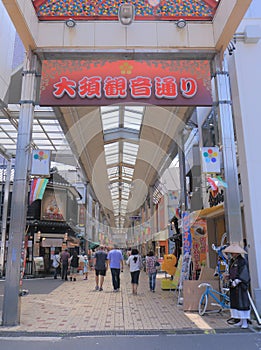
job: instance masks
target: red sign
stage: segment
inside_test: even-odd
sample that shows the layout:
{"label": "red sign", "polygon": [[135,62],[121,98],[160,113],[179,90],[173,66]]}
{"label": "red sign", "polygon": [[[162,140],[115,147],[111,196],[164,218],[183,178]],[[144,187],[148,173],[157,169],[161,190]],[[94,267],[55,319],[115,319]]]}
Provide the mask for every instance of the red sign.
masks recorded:
{"label": "red sign", "polygon": [[128,103],[160,105],[182,105],[187,106],[192,105],[203,106],[212,105],[210,74],[210,68],[209,61],[205,60],[179,60],[175,61],[167,60],[148,60],[144,61],[124,60],[111,61],[95,60],[88,61],[80,60],[44,60],[42,67],[42,75],[40,91],[40,105],[45,106],[76,106],[103,105],[124,103]]}

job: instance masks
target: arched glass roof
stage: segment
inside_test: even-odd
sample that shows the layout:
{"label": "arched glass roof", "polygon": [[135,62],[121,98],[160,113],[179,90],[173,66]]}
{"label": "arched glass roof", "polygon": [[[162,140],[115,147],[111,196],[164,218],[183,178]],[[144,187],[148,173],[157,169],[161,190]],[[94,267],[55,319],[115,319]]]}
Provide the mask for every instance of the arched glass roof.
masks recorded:
{"label": "arched glass roof", "polygon": [[[50,150],[55,158],[57,151],[61,156],[63,155],[72,158],[72,153],[70,147],[65,137],[58,120],[51,107],[43,107],[35,106],[32,134],[32,142],[31,147],[34,149]],[[19,105],[10,104],[8,107],[0,109],[0,142],[2,155],[9,158],[15,157],[16,153],[18,123],[20,107]]]}
{"label": "arched glass roof", "polygon": [[[125,218],[131,189],[135,165],[139,146],[138,141],[128,139],[128,133],[132,132],[136,133],[138,139],[142,122],[145,107],[139,106],[109,106],[100,108],[103,131],[104,135],[108,136],[111,133],[117,135],[125,135],[125,138],[111,138],[111,141],[104,144],[106,167],[107,167],[108,181],[108,186],[111,196],[116,226],[120,228],[124,227]],[[118,131],[122,132],[119,134],[114,133]]]}

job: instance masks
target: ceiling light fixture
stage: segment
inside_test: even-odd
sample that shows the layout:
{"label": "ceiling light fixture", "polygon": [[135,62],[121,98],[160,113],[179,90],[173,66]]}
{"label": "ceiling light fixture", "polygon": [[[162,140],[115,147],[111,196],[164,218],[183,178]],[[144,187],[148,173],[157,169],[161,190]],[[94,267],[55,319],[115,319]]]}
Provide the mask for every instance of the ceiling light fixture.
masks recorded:
{"label": "ceiling light fixture", "polygon": [[72,28],[75,27],[76,23],[76,21],[74,19],[70,18],[66,20],[65,23],[68,28]]}
{"label": "ceiling light fixture", "polygon": [[135,6],[132,4],[124,3],[126,4],[121,4],[119,7],[118,16],[119,22],[124,25],[129,25],[133,22],[135,13]]}
{"label": "ceiling light fixture", "polygon": [[176,22],[176,26],[181,29],[185,27],[187,23],[184,19],[180,19]]}

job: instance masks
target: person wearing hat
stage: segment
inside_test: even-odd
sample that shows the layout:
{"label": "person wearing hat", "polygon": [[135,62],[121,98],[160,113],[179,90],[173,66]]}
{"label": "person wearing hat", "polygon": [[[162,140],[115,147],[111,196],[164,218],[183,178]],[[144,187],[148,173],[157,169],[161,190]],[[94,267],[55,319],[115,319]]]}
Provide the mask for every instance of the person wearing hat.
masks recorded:
{"label": "person wearing hat", "polygon": [[[248,289],[250,281],[250,277],[247,263],[243,255],[248,253],[237,243],[233,243],[223,250],[226,253],[230,253],[231,257],[229,267],[230,294],[231,318],[227,322],[231,324],[231,320],[235,320],[234,324],[244,329],[248,328],[248,321],[250,318],[250,302],[248,296]],[[235,321],[238,320],[238,322]]]}

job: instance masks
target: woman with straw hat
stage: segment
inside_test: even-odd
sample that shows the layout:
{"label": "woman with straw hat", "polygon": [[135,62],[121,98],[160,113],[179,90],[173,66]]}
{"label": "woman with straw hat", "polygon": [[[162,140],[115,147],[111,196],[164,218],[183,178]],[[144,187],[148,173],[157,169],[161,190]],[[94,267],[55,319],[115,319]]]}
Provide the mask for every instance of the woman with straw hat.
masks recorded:
{"label": "woman with straw hat", "polygon": [[226,253],[230,253],[231,257],[229,269],[230,289],[231,319],[238,319],[238,322],[234,324],[244,329],[248,328],[248,319],[250,319],[250,302],[247,293],[250,281],[248,266],[243,254],[248,254],[238,243],[233,243],[223,250]]}

